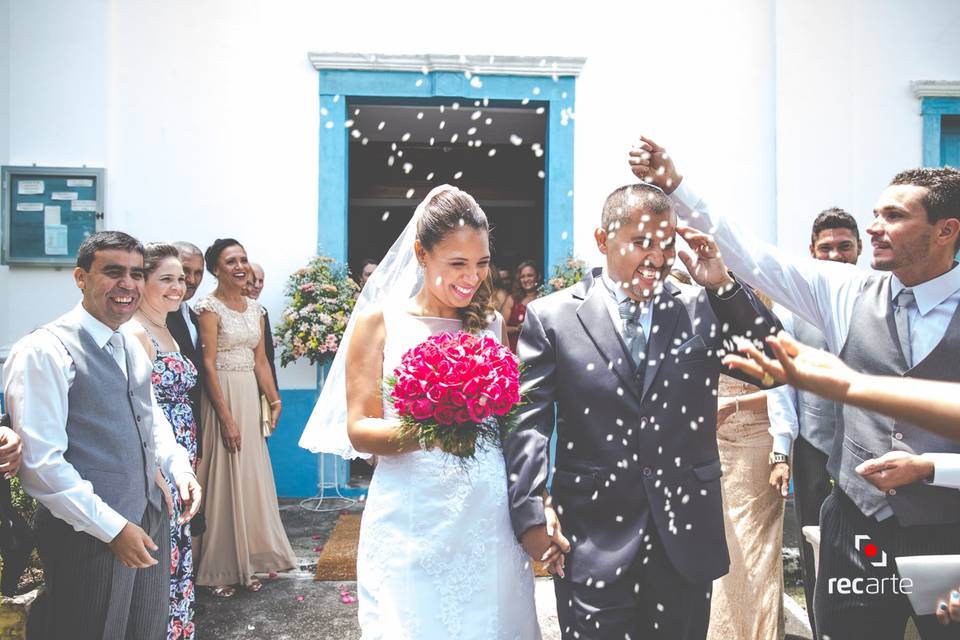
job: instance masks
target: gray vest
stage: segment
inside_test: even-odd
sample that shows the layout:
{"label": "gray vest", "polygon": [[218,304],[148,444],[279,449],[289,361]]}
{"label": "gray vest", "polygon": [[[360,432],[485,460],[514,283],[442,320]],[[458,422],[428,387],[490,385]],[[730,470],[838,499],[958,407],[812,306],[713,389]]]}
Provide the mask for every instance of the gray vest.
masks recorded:
{"label": "gray vest", "polygon": [[[833,446],[839,408],[835,402],[809,392],[797,389],[798,408],[798,415],[800,436],[823,453],[829,455]],[[794,335],[799,342],[812,347],[830,351],[825,336],[820,330],[811,324],[795,316]]]}
{"label": "gray vest", "polygon": [[[902,526],[946,524],[960,522],[960,490],[936,487],[920,482],[898,488],[885,494],[857,474],[854,468],[863,461],[893,451],[903,451],[917,454],[931,452],[960,453],[960,443],[938,436],[911,424],[848,405],[842,408],[842,420],[837,430],[828,464],[829,473],[866,516],[872,516],[889,504]],[[905,376],[960,383],[960,368],[956,363],[960,351],[960,306],[951,320],[943,338],[929,355],[910,369],[900,349],[890,292],[891,276],[871,278],[855,303],[848,337],[839,357],[853,369],[874,375]]]}
{"label": "gray vest", "polygon": [[150,377],[142,372],[138,376],[130,357],[130,349],[141,348],[138,344],[126,344],[128,381],[108,350],[99,348],[89,333],[78,325],[67,324],[61,319],[43,327],[59,339],[75,364],[76,375],[68,395],[68,411],[66,428],[68,445],[63,457],[79,472],[81,477],[92,483],[94,493],[126,519],[139,525],[148,502],[159,510],[162,495],[155,481],[157,468],[154,438]]}

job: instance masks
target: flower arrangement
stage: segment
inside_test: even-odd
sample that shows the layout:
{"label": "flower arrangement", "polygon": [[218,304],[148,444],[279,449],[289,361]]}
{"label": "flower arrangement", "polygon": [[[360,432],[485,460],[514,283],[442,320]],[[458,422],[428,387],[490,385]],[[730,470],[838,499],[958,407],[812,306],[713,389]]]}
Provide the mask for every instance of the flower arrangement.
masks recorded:
{"label": "flower arrangement", "polygon": [[483,337],[461,331],[455,334],[445,333],[432,336],[403,355],[400,364],[386,381],[386,389],[402,423],[400,440],[416,439],[424,448],[435,446],[463,461],[474,458],[478,447],[501,446],[502,439],[514,424],[516,410],[520,404],[518,359],[506,346],[489,337]]}
{"label": "flower arrangement", "polygon": [[582,260],[575,258],[571,253],[562,263],[555,265],[552,277],[548,279],[544,285],[544,294],[555,292],[573,285],[582,280],[586,271],[586,263]]}
{"label": "flower arrangement", "polygon": [[284,366],[306,356],[312,364],[323,364],[333,358],[340,344],[359,291],[358,287],[350,277],[346,267],[338,264],[334,259],[324,256],[316,256],[310,260],[307,266],[293,273],[286,284],[285,293],[290,299],[290,303],[283,313],[281,322],[274,328],[274,335],[281,350],[281,364]]}

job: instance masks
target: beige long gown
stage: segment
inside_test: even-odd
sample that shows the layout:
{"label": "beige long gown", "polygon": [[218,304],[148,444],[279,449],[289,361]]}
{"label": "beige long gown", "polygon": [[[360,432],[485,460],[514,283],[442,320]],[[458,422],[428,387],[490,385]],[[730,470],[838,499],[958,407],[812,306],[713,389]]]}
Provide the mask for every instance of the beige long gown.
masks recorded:
{"label": "beige long gown", "polygon": [[[784,501],[769,484],[770,467],[768,457],[772,447],[772,436],[768,433],[769,421],[765,411],[741,411],[729,418],[718,430],[718,442],[723,475],[721,482],[726,536],[731,560],[730,573],[714,582],[708,640],[775,640],[784,638],[782,547]],[[754,386],[721,374],[718,395],[729,397],[742,395],[759,390]]]}
{"label": "beige long gown", "polygon": [[254,350],[260,339],[263,309],[256,301],[248,301],[245,313],[232,310],[211,294],[199,301],[194,308],[198,312],[211,311],[219,317],[216,372],[226,402],[241,433],[241,447],[238,453],[227,452],[220,436],[220,422],[205,393],[202,399],[203,453],[197,476],[202,486],[207,531],[194,540],[196,584],[210,586],[251,584],[253,574],[287,570],[297,566],[297,560],[284,531],[280,518],[274,480],[266,442],[261,433],[259,391],[254,372]]}

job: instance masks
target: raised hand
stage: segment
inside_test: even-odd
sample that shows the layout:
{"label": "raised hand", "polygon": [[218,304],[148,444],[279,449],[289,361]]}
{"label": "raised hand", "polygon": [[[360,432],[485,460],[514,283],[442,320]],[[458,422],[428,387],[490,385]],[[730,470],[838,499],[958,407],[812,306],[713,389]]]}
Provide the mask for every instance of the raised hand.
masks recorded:
{"label": "raised hand", "polygon": [[677,225],[677,232],[681,235],[692,250],[693,254],[683,251],[678,252],[679,257],[686,267],[692,279],[700,285],[704,287],[721,293],[735,283],[728,273],[726,266],[721,258],[719,249],[712,236],[684,225]]}
{"label": "raised hand", "polygon": [[638,179],[657,186],[667,193],[672,193],[682,181],[682,177],[677,170],[673,160],[664,148],[651,139],[641,135],[638,142],[633,145],[628,155],[628,162],[631,170]]}

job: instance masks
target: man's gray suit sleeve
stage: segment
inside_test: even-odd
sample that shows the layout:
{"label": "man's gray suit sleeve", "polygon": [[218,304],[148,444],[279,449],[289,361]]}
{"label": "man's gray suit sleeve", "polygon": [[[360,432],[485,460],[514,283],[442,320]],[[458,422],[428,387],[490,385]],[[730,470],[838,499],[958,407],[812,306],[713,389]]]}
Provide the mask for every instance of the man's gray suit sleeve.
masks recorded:
{"label": "man's gray suit sleeve", "polygon": [[516,427],[508,437],[505,446],[505,457],[508,475],[508,492],[513,529],[518,540],[529,528],[545,524],[543,501],[549,465],[549,443],[555,427],[555,388],[556,358],[554,346],[548,338],[536,310],[536,305],[527,306],[525,318],[519,339],[519,355],[523,366],[521,391],[525,396],[526,403],[520,410]]}

